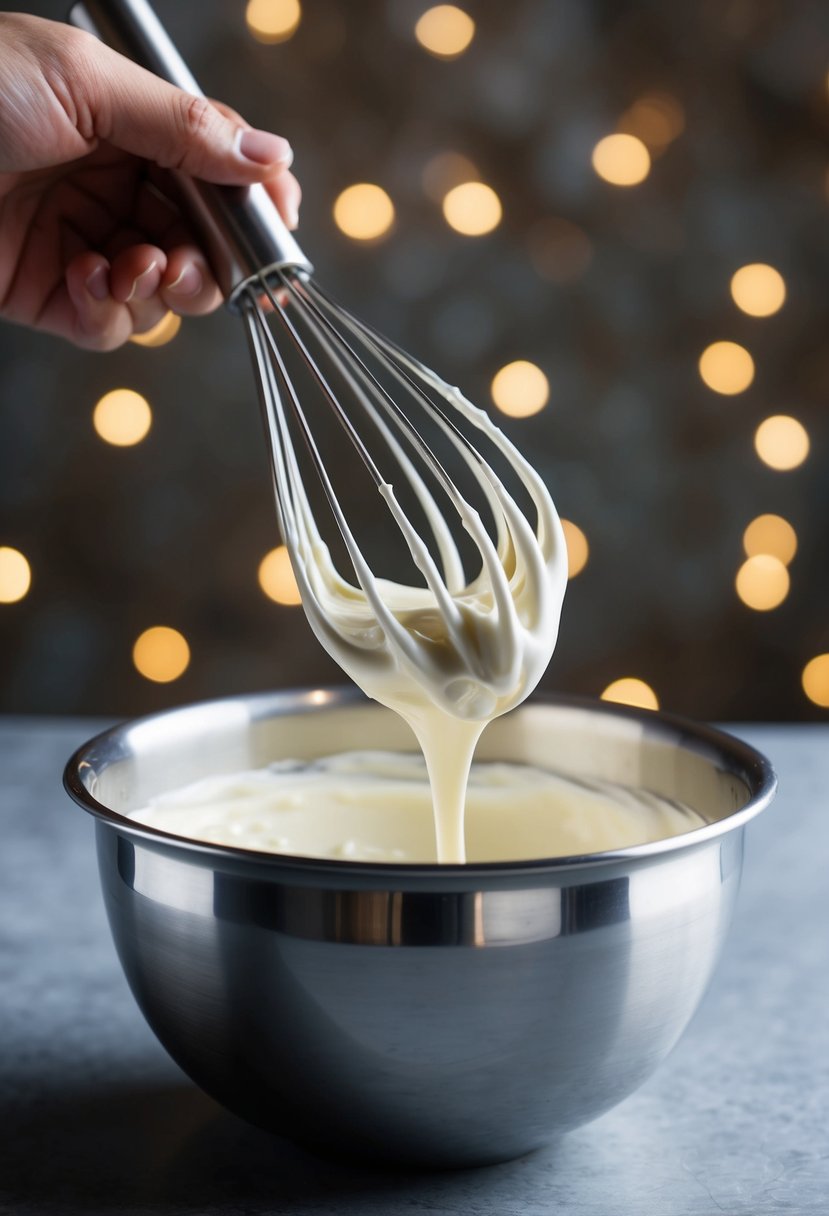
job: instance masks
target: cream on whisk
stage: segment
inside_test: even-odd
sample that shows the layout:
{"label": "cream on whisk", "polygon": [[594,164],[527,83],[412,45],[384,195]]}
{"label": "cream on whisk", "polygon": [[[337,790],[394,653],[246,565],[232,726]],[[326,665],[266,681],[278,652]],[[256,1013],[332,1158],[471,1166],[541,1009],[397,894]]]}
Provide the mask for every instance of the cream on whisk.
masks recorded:
{"label": "cream on whisk", "polygon": [[343,516],[334,511],[356,573],[356,586],[340,575],[320,535],[301,480],[289,467],[290,496],[280,495],[280,518],[307,616],[322,645],[367,695],[398,713],[411,725],[423,752],[431,785],[439,862],[464,862],[464,809],[467,780],[476,744],[487,723],[522,702],[537,685],[554,651],[567,575],[566,545],[556,510],[542,479],[490,419],[455,390],[405,355],[399,358],[465,422],[483,434],[505,460],[530,497],[537,517],[533,527],[490,465],[463,439],[453,441],[495,522],[495,536],[491,539],[479,515],[438,470],[437,479],[481,556],[481,571],[468,583],[448,524],[415,466],[395,440],[396,462],[415,492],[429,522],[440,557],[440,569],[397,501],[393,486],[382,480],[377,489],[392,515],[427,586],[413,587],[373,576]]}

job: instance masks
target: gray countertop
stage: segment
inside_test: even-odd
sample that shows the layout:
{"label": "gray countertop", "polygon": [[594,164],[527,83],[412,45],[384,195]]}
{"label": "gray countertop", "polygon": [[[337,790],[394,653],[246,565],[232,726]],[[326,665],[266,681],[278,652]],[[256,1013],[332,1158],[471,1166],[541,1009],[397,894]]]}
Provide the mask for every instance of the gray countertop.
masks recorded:
{"label": "gray countertop", "polygon": [[749,827],[745,876],[736,921],[711,991],[678,1048],[652,1080],[619,1107],[550,1148],[508,1165],[456,1173],[409,1175],[374,1173],[325,1162],[243,1124],[193,1087],[157,1044],[131,998],[112,947],[98,890],[91,822],[61,793],[59,772],[70,751],[97,727],[79,720],[13,719],[0,723],[0,822],[0,1213],[179,1216],[184,1214],[341,1213],[345,1216],[426,1212],[474,1216],[563,1213],[569,1216],[765,1216],[770,1213],[826,1214],[829,1196],[829,726],[754,726],[737,731],[771,757],[780,775],[781,790],[773,809]]}

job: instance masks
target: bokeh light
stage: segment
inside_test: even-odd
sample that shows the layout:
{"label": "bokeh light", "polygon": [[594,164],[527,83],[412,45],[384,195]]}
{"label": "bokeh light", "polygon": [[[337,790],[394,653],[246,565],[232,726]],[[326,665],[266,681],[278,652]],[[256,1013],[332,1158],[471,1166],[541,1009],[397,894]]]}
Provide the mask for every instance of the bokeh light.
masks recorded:
{"label": "bokeh light", "polygon": [[333,213],[335,222],[343,233],[353,239],[363,241],[377,240],[388,233],[394,221],[395,211],[391,198],[382,187],[371,183],[356,183],[343,190],[334,202]]}
{"label": "bokeh light", "polygon": [[613,702],[653,710],[658,710],[659,702],[655,691],[644,681],[635,677],[624,677],[614,681],[604,689],[601,695],[601,699]]}
{"label": "bokeh light", "polygon": [[180,677],[188,667],[190,660],[190,648],[184,636],[176,629],[165,626],[154,626],[144,631],[135,642],[133,649],[133,662],[138,672],[147,679],[159,683],[168,683]]}
{"label": "bokeh light", "polygon": [[495,375],[492,381],[491,390],[494,403],[504,414],[516,418],[523,418],[538,413],[547,404],[549,397],[549,382],[543,371],[535,364],[525,360],[518,360],[502,367]]}
{"label": "bokeh light", "polygon": [[791,562],[797,551],[797,535],[792,525],[785,519],[775,514],[765,514],[755,518],[746,528],[743,537],[744,549],[748,557],[765,554],[775,557],[786,566]]}
{"label": "bokeh light", "polygon": [[276,44],[287,40],[294,34],[301,20],[302,12],[299,0],[249,0],[246,11],[246,23],[253,37],[264,44]]}
{"label": "bokeh light", "polygon": [[567,547],[568,565],[568,578],[575,578],[586,566],[589,555],[589,547],[586,535],[580,527],[568,519],[561,519]]}
{"label": "bokeh light", "polygon": [[802,673],[802,687],[809,700],[820,707],[829,708],[829,653],[823,653],[812,658],[805,666]]}
{"label": "bokeh light", "polygon": [[108,392],[97,402],[93,412],[93,426],[98,435],[106,442],[115,446],[132,446],[143,440],[149,431],[152,423],[152,412],[148,403],[142,395],[132,390],[121,388]]}
{"label": "bokeh light", "polygon": [[718,341],[708,346],[699,358],[699,372],[703,381],[711,390],[723,395],[736,395],[746,390],[753,382],[755,371],[752,355],[742,345],[729,341]]}
{"label": "bokeh light", "polygon": [[643,141],[632,134],[616,133],[605,137],[595,145],[592,155],[592,164],[597,175],[610,184],[626,187],[637,185],[646,179],[650,171],[651,157]]}
{"label": "bokeh light", "polygon": [[153,348],[162,346],[172,341],[181,328],[181,317],[170,310],[156,325],[149,330],[141,334],[133,334],[129,340],[133,343],[140,346]]}
{"label": "bokeh light", "polygon": [[732,297],[737,306],[746,314],[756,317],[767,317],[779,311],[786,299],[786,286],[782,275],[772,266],[761,263],[752,263],[744,266],[737,270],[732,277],[730,287]]}
{"label": "bokeh light", "polygon": [[0,546],[0,603],[8,604],[17,602],[23,599],[29,591],[31,584],[31,567],[25,555],[15,548],[8,546]]}
{"label": "bokeh light", "polygon": [[771,468],[778,471],[789,471],[801,465],[808,456],[810,448],[809,435],[802,423],[789,415],[775,415],[764,420],[758,427],[755,434],[755,449],[760,459]]}
{"label": "bokeh light", "polygon": [[258,578],[261,589],[271,600],[282,605],[297,605],[302,602],[287,549],[283,544],[266,554],[259,565]]}
{"label": "bokeh light", "polygon": [[758,554],[747,559],[739,569],[735,581],[736,591],[741,601],[748,607],[756,611],[768,611],[778,607],[785,599],[790,589],[790,578],[787,568],[781,560],[768,554]]}
{"label": "bokeh light", "polygon": [[480,181],[469,181],[456,186],[447,193],[443,200],[443,213],[447,222],[455,231],[468,236],[479,236],[487,234],[497,227],[502,217],[502,207],[499,197],[491,187]]}
{"label": "bokeh light", "polygon": [[675,97],[666,93],[654,93],[642,97],[635,101],[622,116],[618,124],[619,131],[637,137],[653,152],[661,152],[682,133],[685,127],[685,117],[683,107]]}
{"label": "bokeh light", "polygon": [[422,14],[415,26],[415,35],[419,43],[434,56],[445,59],[455,58],[466,50],[472,41],[475,33],[475,22],[465,11],[454,5],[445,4],[432,7]]}

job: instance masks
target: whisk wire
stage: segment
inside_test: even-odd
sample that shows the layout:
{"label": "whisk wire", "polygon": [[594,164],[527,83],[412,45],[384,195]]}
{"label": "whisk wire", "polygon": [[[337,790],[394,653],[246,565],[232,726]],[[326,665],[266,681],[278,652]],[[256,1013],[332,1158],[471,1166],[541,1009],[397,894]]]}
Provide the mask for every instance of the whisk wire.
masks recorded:
{"label": "whisk wire", "polygon": [[[308,302],[313,315],[320,321],[332,342],[325,343],[332,356],[342,361],[343,354],[352,368],[357,367],[366,379],[376,401],[385,414],[400,427],[412,447],[432,470],[447,493],[457,499],[456,509],[460,510],[460,498],[451,480],[414,425],[388,393],[355,348],[344,337],[314,300],[312,293],[303,294],[303,299]],[[396,436],[376,409],[369,406],[367,412],[373,424],[383,437],[419,501],[434,536],[441,558],[445,583],[452,593],[459,593],[466,583],[463,567],[450,531],[423,479],[406,456]],[[354,376],[348,375],[349,384],[354,384]]]}
{"label": "whisk wire", "polygon": [[315,311],[319,317],[323,318],[375,387],[383,410],[397,421],[408,437],[411,445],[431,469],[458,511],[464,501],[453,481],[412,420],[379,381],[376,376],[332,324],[319,304],[320,300],[324,301],[325,308],[335,315],[344,326],[367,346],[381,365],[389,371],[399,384],[413,394],[424,409],[442,423],[447,434],[453,433],[462,446],[457,449],[466,452],[481,463],[480,455],[454,423],[397,362],[398,350],[391,344],[386,344],[379,334],[365,323],[345,311],[314,283],[307,283],[307,295],[316,305]]}
{"label": "whisk wire", "polygon": [[[279,390],[274,369],[275,364],[316,470],[336,521],[350,552],[356,544],[349,528],[301,403],[295,386],[288,374],[283,354],[256,303],[245,308],[245,313],[272,355],[272,361],[267,360],[268,374],[265,383],[274,395],[271,401],[265,393],[263,404],[277,463],[277,480],[281,477],[283,483],[276,488],[288,498],[292,506],[289,534],[285,538],[287,544],[300,526],[301,521],[311,518],[310,511],[303,511],[302,506],[307,504],[303,483],[296,461],[296,456],[283,406],[283,397]],[[274,428],[272,415],[277,422]],[[288,467],[293,475],[288,476]]]}
{"label": "whisk wire", "polygon": [[[431,415],[469,467],[490,508],[496,528],[499,558],[503,560],[508,554],[509,539],[502,510],[503,484],[468,438],[448,415],[400,364],[400,359],[413,369],[426,373],[418,363],[364,322],[341,309],[315,284],[309,283],[310,294],[319,296],[349,330],[359,335],[371,348],[375,356],[403,388],[409,391]],[[460,494],[417,429],[402,409],[365,366],[360,363],[382,394],[384,408],[391,411],[405,429],[413,447],[436,474],[465,525],[470,513],[477,514]],[[477,543],[484,543],[485,530],[481,526],[472,537]],[[434,500],[429,496],[432,508],[436,510]],[[466,582],[461,571],[462,585]]]}
{"label": "whisk wire", "polygon": [[[272,289],[265,276],[260,276],[260,283],[271,305],[327,400],[338,420],[355,447],[377,485],[382,484],[383,479],[374,461],[343,406],[337,397],[277,295]],[[307,442],[314,443],[306,417],[293,390],[291,396],[296,414]],[[282,355],[269,327],[264,327],[286,383],[292,388],[292,383],[287,373]],[[286,276],[279,274],[283,285],[290,286],[290,281]],[[355,391],[360,391],[357,385]]]}
{"label": "whisk wire", "polygon": [[255,307],[245,305],[241,312],[246,325],[249,343],[257,373],[256,381],[259,392],[262,416],[268,435],[272,457],[272,470],[276,491],[275,500],[279,529],[284,541],[293,522],[287,519],[286,513],[292,506],[290,495],[283,494],[283,486],[289,485],[284,463],[284,448],[280,438],[281,420],[284,414],[280,392],[272,365],[265,348],[265,341]]}

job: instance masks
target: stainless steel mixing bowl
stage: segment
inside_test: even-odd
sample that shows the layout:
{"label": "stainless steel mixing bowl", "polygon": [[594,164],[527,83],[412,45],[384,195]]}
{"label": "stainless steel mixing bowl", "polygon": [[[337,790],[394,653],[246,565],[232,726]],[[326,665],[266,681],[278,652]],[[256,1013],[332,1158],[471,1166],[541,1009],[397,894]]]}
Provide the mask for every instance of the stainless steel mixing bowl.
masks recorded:
{"label": "stainless steel mixing bowl", "polygon": [[75,801],[95,816],[101,882],[115,944],[134,996],[162,1044],[195,1082],[238,1115],[316,1148],[421,1164],[459,1166],[513,1158],[603,1113],[638,1087],[677,1042],[706,990],[732,915],[742,864],[744,827],[773,797],[776,781],[767,759],[728,735],[658,713],[559,698],[537,700],[488,728],[479,756],[540,763],[567,773],[613,780],[679,799],[703,814],[708,826],[665,841],[582,857],[461,866],[371,864],[284,857],[190,841],[130,821],[125,815],[158,793],[204,776],[355,747],[414,749],[413,739],[400,719],[347,689],[280,692],[195,705],[117,726],[82,747],[68,763],[64,784]]}

